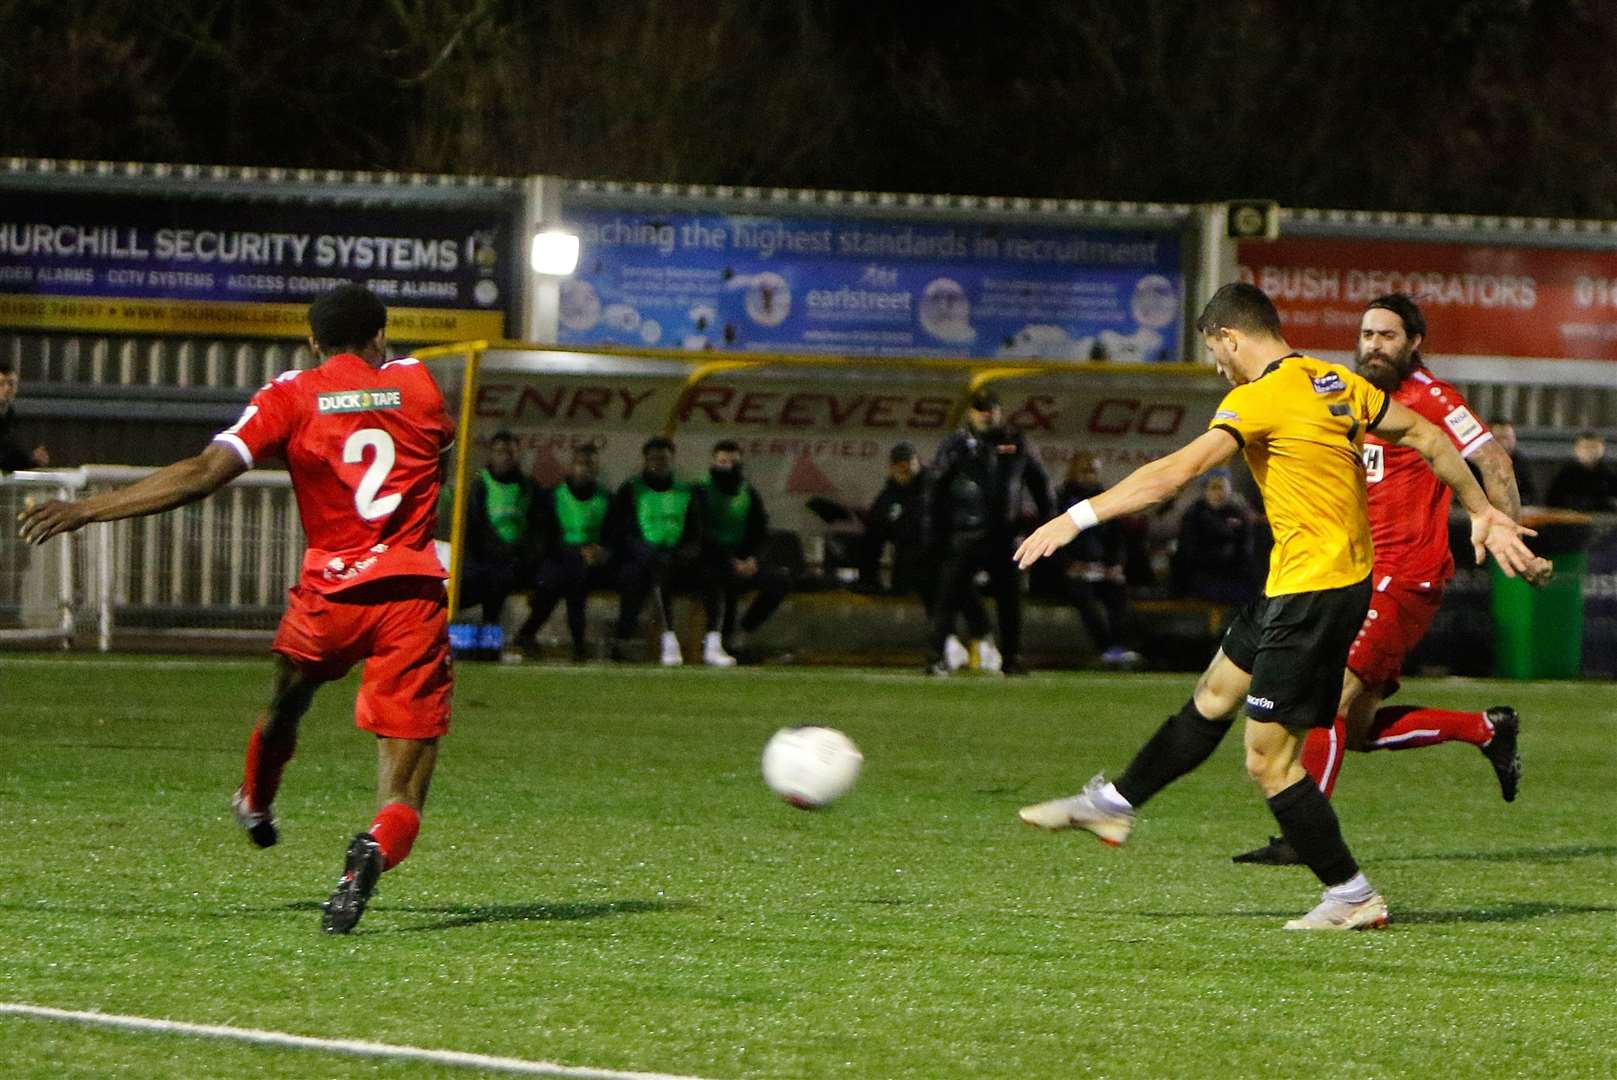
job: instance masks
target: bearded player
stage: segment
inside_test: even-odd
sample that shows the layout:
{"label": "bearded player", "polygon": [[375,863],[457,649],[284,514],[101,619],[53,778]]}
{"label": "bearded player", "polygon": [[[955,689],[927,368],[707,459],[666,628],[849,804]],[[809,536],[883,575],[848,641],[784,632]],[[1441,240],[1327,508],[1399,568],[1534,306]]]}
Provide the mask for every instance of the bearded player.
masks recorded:
{"label": "bearded player", "polygon": [[282,457],[289,468],[307,543],[303,567],[274,640],[275,674],[269,705],[249,736],[243,783],[231,801],[235,816],[256,846],[271,847],[280,836],[271,805],[297,740],[298,726],[319,687],[364,662],[356,704],[356,725],[377,737],[379,809],[369,827],[349,842],[342,877],[323,909],[322,929],[331,933],[349,933],[361,916],[381,874],[405,860],[416,838],[440,739],[448,727],[452,683],[446,619],[445,573],[433,549],[441,458],[455,434],[441,394],[426,368],[413,358],[387,360],[386,309],[376,296],[358,285],[343,285],[321,296],[308,309],[317,369],[285,372],[256,393],[238,421],[198,455],[161,469],[137,483],[75,502],[52,501],[22,513],[22,536],[33,543],[98,522],[158,513],[205,498],[266,457]]}
{"label": "bearded player", "polygon": [[[1425,635],[1455,569],[1447,538],[1451,491],[1416,453],[1370,435],[1364,445],[1369,517],[1374,547],[1373,592],[1367,616],[1350,650],[1339,709],[1332,728],[1314,729],[1306,739],[1300,762],[1329,799],[1346,749],[1362,752],[1413,749],[1458,740],[1478,747],[1496,774],[1504,801],[1515,800],[1523,766],[1517,750],[1519,718],[1510,706],[1464,711],[1382,704],[1397,691],[1404,660]],[[1426,324],[1419,306],[1409,296],[1396,292],[1370,301],[1362,317],[1357,352],[1357,372],[1397,401],[1436,425],[1479,474],[1490,502],[1519,520],[1520,500],[1511,460],[1454,387],[1434,376],[1421,361]],[[1294,866],[1299,860],[1289,844],[1277,836],[1266,846],[1233,857],[1236,862]],[[1539,559],[1524,577],[1539,584],[1549,575],[1549,562]]]}

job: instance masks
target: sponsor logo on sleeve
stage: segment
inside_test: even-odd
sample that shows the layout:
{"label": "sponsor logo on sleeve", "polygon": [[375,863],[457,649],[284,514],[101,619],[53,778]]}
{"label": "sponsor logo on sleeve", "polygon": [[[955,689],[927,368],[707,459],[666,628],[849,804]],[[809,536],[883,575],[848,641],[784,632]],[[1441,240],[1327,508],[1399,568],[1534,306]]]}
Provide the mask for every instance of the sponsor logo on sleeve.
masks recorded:
{"label": "sponsor logo on sleeve", "polygon": [[403,407],[401,391],[397,389],[372,389],[368,390],[343,390],[317,394],[317,410],[320,414],[357,412],[394,409]]}
{"label": "sponsor logo on sleeve", "polygon": [[1214,413],[1214,420],[1238,420],[1239,416],[1236,412],[1226,409],[1220,409]]}
{"label": "sponsor logo on sleeve", "polygon": [[1471,411],[1464,406],[1458,406],[1444,416],[1444,423],[1455,440],[1463,446],[1483,433],[1484,429]]}
{"label": "sponsor logo on sleeve", "polygon": [[1270,698],[1249,694],[1246,699],[1249,712],[1273,712],[1276,706],[1275,702]]}
{"label": "sponsor logo on sleeve", "polygon": [[1315,394],[1326,394],[1343,392],[1346,388],[1343,380],[1337,372],[1328,372],[1323,375],[1310,378]]}

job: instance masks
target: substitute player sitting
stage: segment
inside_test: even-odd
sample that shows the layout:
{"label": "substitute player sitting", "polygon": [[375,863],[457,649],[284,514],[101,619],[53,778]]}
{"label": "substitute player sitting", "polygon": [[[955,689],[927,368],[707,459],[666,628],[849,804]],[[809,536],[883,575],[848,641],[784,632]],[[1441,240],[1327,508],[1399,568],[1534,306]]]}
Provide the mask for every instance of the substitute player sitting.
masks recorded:
{"label": "substitute player sitting", "polygon": [[442,736],[448,729],[452,678],[447,634],[445,576],[433,545],[441,456],[455,434],[439,389],[425,367],[413,359],[387,360],[386,309],[378,298],[360,286],[343,285],[321,296],[310,307],[311,345],[322,363],[314,370],[286,372],[256,393],[238,421],[198,455],[168,466],[134,484],[77,502],[50,502],[21,514],[23,538],[36,543],[87,524],[158,513],[205,498],[267,456],[285,459],[309,546],[274,642],[275,672],[270,704],[250,734],[243,783],[231,801],[236,816],[254,844],[267,848],[279,839],[272,807],[284,767],[294,752],[300,720],[321,685],[365,664],[356,703],[356,724],[378,739],[378,811],[368,829],[351,839],[338,885],[323,908],[323,930],[346,934],[358,922],[382,872],[398,865],[411,852]]}
{"label": "substitute player sitting", "polygon": [[1286,838],[1326,888],[1319,905],[1285,925],[1290,930],[1348,930],[1384,925],[1388,906],[1360,869],[1343,838],[1335,810],[1296,759],[1307,731],[1332,723],[1350,645],[1364,618],[1371,592],[1371,546],[1360,448],[1367,430],[1419,452],[1460,496],[1472,520],[1472,542],[1479,562],[1489,550],[1508,574],[1520,573],[1533,562],[1518,524],[1491,505],[1459,456],[1433,426],[1348,369],[1297,353],[1282,338],[1279,316],[1269,298],[1254,286],[1238,283],[1218,289],[1196,324],[1220,372],[1235,385],[1211,419],[1209,430],[1188,445],[1131,473],[1123,481],[1043,525],[1020,546],[1015,557],[1024,568],[1068,543],[1087,527],[1156,505],[1241,449],[1264,498],[1275,538],[1266,589],[1237,615],[1189,701],[1160,727],[1114,784],[1097,775],[1079,794],[1023,808],[1022,821],[1048,830],[1083,827],[1114,846],[1127,840],[1138,811],[1151,797],[1210,757],[1244,702],[1246,765]]}
{"label": "substitute player sitting", "polygon": [[[1337,714],[1331,727],[1312,730],[1306,740],[1300,762],[1330,799],[1345,751],[1409,750],[1457,740],[1477,746],[1492,767],[1506,802],[1515,800],[1523,768],[1518,749],[1519,718],[1512,707],[1501,705],[1479,710],[1445,710],[1416,705],[1384,707],[1383,702],[1397,691],[1404,662],[1428,631],[1455,567],[1447,538],[1451,493],[1416,452],[1370,434],[1364,446],[1369,518],[1374,547],[1373,591],[1369,611],[1349,653]],[[1420,351],[1428,331],[1422,310],[1407,294],[1390,294],[1371,301],[1362,315],[1357,352],[1357,372],[1400,403],[1431,422],[1479,473],[1490,502],[1518,520],[1520,501],[1511,457],[1480,421],[1457,390],[1424,367]],[[1238,862],[1293,866],[1300,860],[1281,836],[1266,845],[1233,857]],[[1525,576],[1535,584],[1547,579],[1552,565],[1540,558]]]}

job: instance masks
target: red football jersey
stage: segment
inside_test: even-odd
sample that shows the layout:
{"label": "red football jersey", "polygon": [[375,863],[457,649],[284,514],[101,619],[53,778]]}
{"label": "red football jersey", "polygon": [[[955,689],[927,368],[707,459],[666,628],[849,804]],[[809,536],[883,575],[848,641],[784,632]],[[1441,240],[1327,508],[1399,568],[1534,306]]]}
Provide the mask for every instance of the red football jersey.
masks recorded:
{"label": "red football jersey", "polygon": [[[1426,581],[1438,586],[1453,576],[1454,564],[1448,541],[1448,521],[1452,493],[1416,450],[1389,444],[1372,434],[1367,435],[1363,449],[1368,487],[1368,510],[1374,548],[1374,574],[1378,579],[1386,574],[1416,586]],[[1462,457],[1468,457],[1493,437],[1454,387],[1417,365],[1391,397],[1437,426],[1447,435]]]}
{"label": "red football jersey", "polygon": [[301,585],[326,594],[389,577],[410,576],[447,577],[435,553],[436,505],[440,488],[440,454],[453,442],[454,432],[440,390],[424,365],[412,358],[393,360],[376,369],[355,354],[338,354],[313,370],[287,371],[256,393],[237,423],[214,438],[235,450],[250,468],[262,457],[277,456],[287,461],[307,542]]}

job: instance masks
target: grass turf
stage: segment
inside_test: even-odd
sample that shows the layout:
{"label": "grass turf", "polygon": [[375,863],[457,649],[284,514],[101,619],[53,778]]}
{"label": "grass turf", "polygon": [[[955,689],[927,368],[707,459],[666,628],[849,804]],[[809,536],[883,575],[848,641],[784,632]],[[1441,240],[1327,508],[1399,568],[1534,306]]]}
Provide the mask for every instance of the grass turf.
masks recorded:
{"label": "grass turf", "polygon": [[[1410,682],[1399,700],[1462,708],[1510,701],[1523,711],[1527,770],[1520,801],[1507,807],[1482,756],[1466,745],[1349,758],[1336,796],[1350,843],[1393,907],[1394,927],[1371,935],[1297,935],[1278,928],[1318,898],[1306,870],[1232,866],[1229,855],[1266,839],[1274,825],[1241,771],[1238,739],[1153,803],[1126,849],[1107,850],[1085,834],[1041,835],[1015,823],[1018,805],[1075,789],[1098,769],[1116,770],[1188,691],[1190,677],[1047,675],[1017,682],[814,671],[686,671],[461,667],[455,714],[415,855],[383,884],[351,937],[322,937],[316,925],[348,837],[370,819],[374,765],[367,738],[351,729],[352,679],[318,698],[278,803],[284,840],[269,852],[250,849],[227,813],[249,720],[266,692],[266,662],[0,660],[0,1000],[704,1077],[883,1077],[1617,1075],[1609,980],[1617,962],[1617,835],[1612,804],[1616,692],[1609,685]],[[0,1017],[7,1076],[465,1076],[468,1072]],[[820,814],[774,802],[756,777],[757,754],[775,726],[811,721],[844,728],[866,752],[866,774],[846,801]]]}

